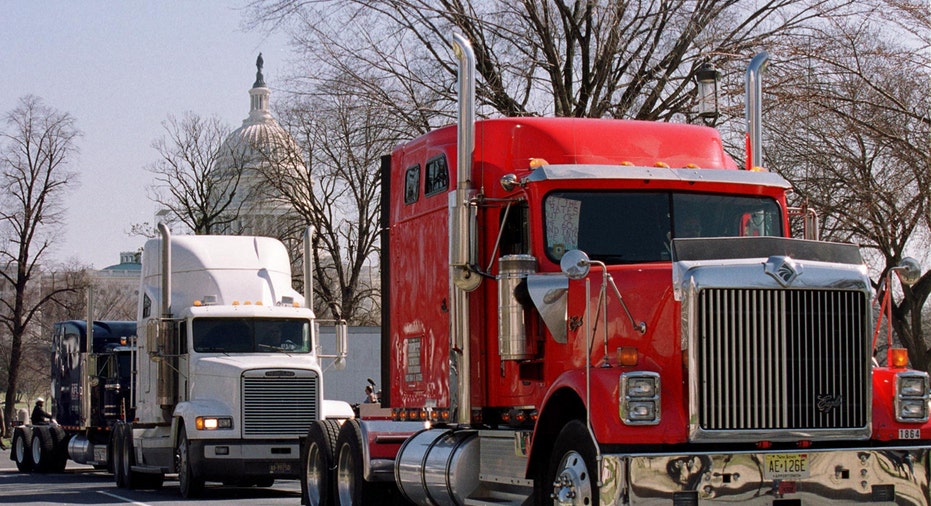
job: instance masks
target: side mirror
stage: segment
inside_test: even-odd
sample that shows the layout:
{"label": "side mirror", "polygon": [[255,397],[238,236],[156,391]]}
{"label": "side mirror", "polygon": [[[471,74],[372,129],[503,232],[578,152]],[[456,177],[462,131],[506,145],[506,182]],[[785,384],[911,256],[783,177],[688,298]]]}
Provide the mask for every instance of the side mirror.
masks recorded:
{"label": "side mirror", "polygon": [[159,345],[160,343],[159,335],[164,330],[161,320],[155,319],[149,319],[146,324],[146,338],[145,347],[150,359],[154,362],[159,362],[163,359]]}
{"label": "side mirror", "polygon": [[334,363],[334,368],[338,370],[344,369],[346,365],[346,358],[348,354],[348,325],[345,320],[336,321],[335,329],[337,353]]}
{"label": "side mirror", "polygon": [[901,260],[897,266],[892,269],[898,276],[901,282],[906,285],[912,285],[917,282],[921,275],[921,268],[918,261],[911,257],[906,257]]}
{"label": "side mirror", "polygon": [[570,250],[563,255],[560,261],[561,271],[571,279],[577,280],[585,277],[589,274],[591,264],[590,259],[586,253],[580,250]]}

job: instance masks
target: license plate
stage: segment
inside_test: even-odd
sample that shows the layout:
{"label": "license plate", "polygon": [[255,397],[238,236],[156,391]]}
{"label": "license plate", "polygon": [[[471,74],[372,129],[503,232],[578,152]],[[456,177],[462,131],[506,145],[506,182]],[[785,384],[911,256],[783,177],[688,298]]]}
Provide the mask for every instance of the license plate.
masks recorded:
{"label": "license plate", "polygon": [[909,440],[914,439],[921,439],[921,431],[918,429],[899,429],[899,439],[905,439]]}
{"label": "license plate", "polygon": [[809,458],[808,454],[764,454],[764,478],[772,480],[779,479],[801,479],[810,477],[809,462]]}
{"label": "license plate", "polygon": [[274,463],[270,465],[270,474],[287,474],[292,473],[292,465],[289,463]]}

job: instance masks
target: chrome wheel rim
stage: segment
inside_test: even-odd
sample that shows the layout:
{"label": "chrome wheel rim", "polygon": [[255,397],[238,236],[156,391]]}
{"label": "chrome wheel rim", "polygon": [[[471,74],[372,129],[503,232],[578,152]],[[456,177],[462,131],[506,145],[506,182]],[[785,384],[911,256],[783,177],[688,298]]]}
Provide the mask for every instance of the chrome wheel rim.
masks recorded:
{"label": "chrome wheel rim", "polygon": [[322,496],[320,489],[323,483],[324,470],[322,464],[322,460],[319,446],[313,442],[308,448],[307,466],[305,470],[307,485],[307,493],[310,506],[315,506],[321,504]]}
{"label": "chrome wheel rim", "polygon": [[578,452],[570,451],[564,455],[558,468],[553,486],[554,490],[552,496],[555,505],[566,506],[580,505],[584,506],[592,504],[592,490],[591,475],[582,456]]}
{"label": "chrome wheel rim", "polygon": [[41,463],[42,450],[41,446],[42,446],[40,439],[34,435],[32,443],[32,453],[33,463],[37,465]]}
{"label": "chrome wheel rim", "polygon": [[354,504],[352,493],[355,487],[355,472],[353,460],[350,455],[350,448],[345,444],[340,450],[339,454],[338,471],[337,469],[338,477],[337,481],[338,487],[339,505],[345,505]]}

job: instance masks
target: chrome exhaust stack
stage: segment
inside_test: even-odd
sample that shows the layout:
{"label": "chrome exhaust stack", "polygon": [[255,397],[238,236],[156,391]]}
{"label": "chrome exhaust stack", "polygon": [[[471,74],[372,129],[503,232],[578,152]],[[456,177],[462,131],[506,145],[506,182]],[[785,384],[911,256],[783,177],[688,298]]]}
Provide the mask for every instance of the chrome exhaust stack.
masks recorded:
{"label": "chrome exhaust stack", "polygon": [[158,359],[158,369],[157,398],[162,411],[163,419],[167,422],[171,422],[178,395],[178,372],[176,364],[177,346],[175,335],[179,328],[172,322],[171,303],[172,270],[171,255],[171,234],[167,225],[160,222],[157,226],[161,239],[161,313],[156,333],[156,343],[155,348],[149,348],[150,355],[154,351]]}
{"label": "chrome exhaust stack", "polygon": [[470,42],[460,34],[453,34],[452,48],[458,60],[458,98],[459,102],[457,126],[457,188],[449,193],[449,228],[450,310],[450,349],[452,365],[450,372],[450,407],[458,423],[466,425],[471,422],[470,357],[469,292],[476,289],[482,278],[469,267],[475,263],[476,256],[475,226],[476,218],[471,202],[476,193],[472,186],[472,157],[474,149],[475,57]]}
{"label": "chrome exhaust stack", "polygon": [[312,240],[315,233],[315,226],[307,226],[303,238],[303,268],[302,272],[303,276],[304,296],[304,307],[313,310],[313,281],[312,270],[313,251]]}
{"label": "chrome exhaust stack", "polygon": [[747,124],[747,170],[752,170],[758,167],[762,167],[762,94],[761,75],[768,65],[770,54],[764,51],[753,57],[746,71],[746,94],[745,113]]}
{"label": "chrome exhaust stack", "polygon": [[161,266],[162,270],[161,283],[161,318],[171,318],[171,234],[167,225],[161,222],[157,224],[158,231],[161,237]]}

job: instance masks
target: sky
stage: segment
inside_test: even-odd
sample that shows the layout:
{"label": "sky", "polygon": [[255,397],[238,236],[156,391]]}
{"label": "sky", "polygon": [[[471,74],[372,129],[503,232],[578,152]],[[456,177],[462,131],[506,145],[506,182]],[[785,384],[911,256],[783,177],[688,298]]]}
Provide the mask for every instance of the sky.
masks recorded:
{"label": "sky", "polygon": [[64,197],[65,225],[48,258],[51,262],[85,265],[98,269],[119,263],[119,252],[139,250],[145,238],[129,235],[133,224],[153,223],[159,207],[148,197],[153,175],[145,169],[159,158],[151,143],[164,134],[162,123],[171,115],[180,117],[189,110],[203,117],[217,116],[232,128],[238,128],[249,114],[249,91],[255,79],[257,53],[263,53],[263,74],[271,93],[271,105],[274,112],[277,84],[281,84],[291,58],[285,35],[244,30],[243,2],[208,0],[159,2],[143,1],[54,1],[0,0],[3,11],[0,21],[0,116],[12,111],[24,95],[40,96],[46,105],[72,115],[83,136],[76,141],[80,151],[70,168],[79,173],[79,184]]}

